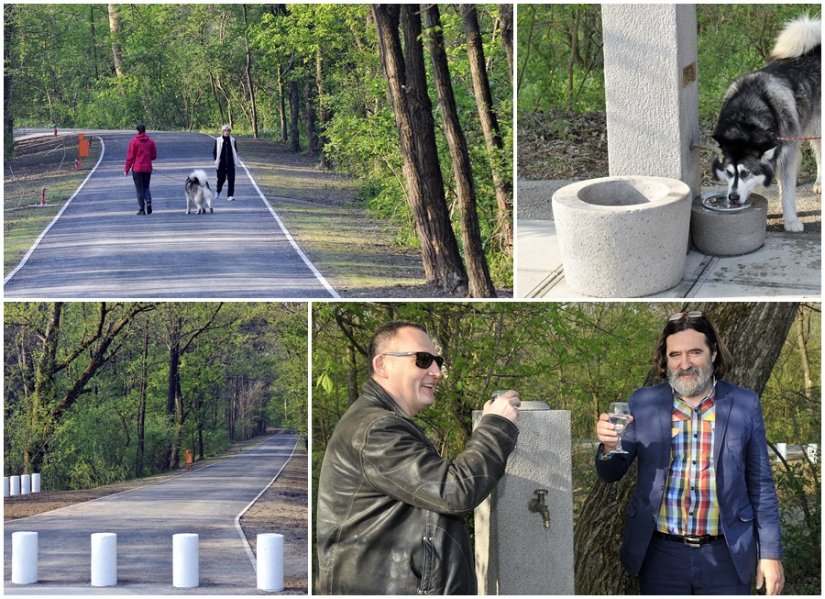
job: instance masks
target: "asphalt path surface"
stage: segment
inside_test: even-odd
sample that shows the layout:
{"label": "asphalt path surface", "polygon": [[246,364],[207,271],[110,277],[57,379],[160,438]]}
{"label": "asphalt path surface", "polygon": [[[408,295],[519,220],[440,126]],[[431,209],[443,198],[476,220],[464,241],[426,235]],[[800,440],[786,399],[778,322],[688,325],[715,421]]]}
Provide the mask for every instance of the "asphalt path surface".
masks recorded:
{"label": "asphalt path surface", "polygon": [[[122,176],[126,153],[133,132],[89,132],[94,144],[103,144],[103,155],[93,172],[4,284],[6,298],[92,299],[97,298],[149,299],[176,298],[326,298],[338,296],[296,244],[243,166],[236,167],[235,202],[227,201],[226,185],[220,200],[213,202],[214,214],[185,214],[184,180],[194,168],[206,170],[213,192],[217,192],[217,179],[212,156],[213,138],[199,133],[149,132],[158,149],[151,182],[153,215],[137,216],[138,207],[132,175]],[[243,160],[242,143],[238,153]]]}
{"label": "asphalt path surface", "polygon": [[[269,485],[292,455],[297,441],[297,436],[280,434],[243,453],[206,468],[189,472],[168,481],[105,497],[100,499],[5,523],[4,532],[4,594],[217,594],[232,595],[257,593],[257,581],[251,553],[236,524],[236,519]],[[172,585],[172,535],[179,533],[199,533],[200,586],[193,589],[175,589]],[[18,531],[39,532],[39,583],[32,585],[15,585],[11,583],[11,534]],[[117,534],[118,586],[99,588],[90,587],[91,548],[90,535],[96,532],[112,532]]]}

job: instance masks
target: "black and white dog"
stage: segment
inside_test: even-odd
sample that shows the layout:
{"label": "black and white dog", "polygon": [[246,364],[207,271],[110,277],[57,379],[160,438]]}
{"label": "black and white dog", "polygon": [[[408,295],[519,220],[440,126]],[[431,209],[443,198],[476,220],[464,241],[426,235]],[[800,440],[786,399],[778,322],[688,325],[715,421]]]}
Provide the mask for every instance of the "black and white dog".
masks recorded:
{"label": "black and white dog", "polygon": [[714,158],[712,165],[713,176],[728,183],[728,198],[731,203],[745,203],[750,193],[759,185],[768,187],[778,170],[778,181],[783,210],[784,228],[788,231],[803,231],[803,225],[797,217],[795,205],[795,190],[801,157],[802,141],[810,140],[816,159],[817,171],[814,193],[821,193],[820,173],[821,151],[820,135],[821,117],[821,21],[802,17],[788,23],[778,37],[767,66],[759,71],[739,77],[727,90],[713,137],[720,146],[723,159]]}
{"label": "black and white dog", "polygon": [[207,207],[210,213],[213,213],[212,204],[212,200],[213,196],[205,171],[198,169],[193,171],[186,180],[185,184],[186,206],[186,215],[190,214],[190,203],[193,203],[197,210],[197,214],[205,214]]}

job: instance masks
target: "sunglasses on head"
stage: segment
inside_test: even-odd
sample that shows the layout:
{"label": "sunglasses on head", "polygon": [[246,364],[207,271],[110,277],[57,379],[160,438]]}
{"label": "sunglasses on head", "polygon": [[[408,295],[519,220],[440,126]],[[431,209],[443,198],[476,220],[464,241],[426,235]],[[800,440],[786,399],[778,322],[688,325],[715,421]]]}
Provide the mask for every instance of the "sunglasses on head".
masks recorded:
{"label": "sunglasses on head", "polygon": [[386,352],[381,355],[385,355],[397,357],[410,356],[415,356],[415,364],[418,368],[425,369],[429,368],[432,364],[434,360],[440,369],[442,368],[444,361],[444,357],[431,354],[427,352],[418,351],[420,352]]}
{"label": "sunglasses on head", "polygon": [[689,319],[700,318],[704,314],[700,311],[689,311],[687,312],[681,312],[673,314],[669,316],[668,321],[678,321],[684,319]]}

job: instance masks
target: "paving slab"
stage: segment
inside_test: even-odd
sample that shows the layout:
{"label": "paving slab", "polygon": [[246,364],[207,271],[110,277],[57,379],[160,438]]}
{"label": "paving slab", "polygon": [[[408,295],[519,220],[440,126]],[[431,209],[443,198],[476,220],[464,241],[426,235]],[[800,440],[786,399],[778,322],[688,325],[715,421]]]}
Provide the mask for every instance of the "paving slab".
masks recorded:
{"label": "paving slab", "polygon": [[[769,222],[775,222],[768,229],[764,247],[744,256],[718,257],[704,255],[693,247],[689,249],[683,278],[674,288],[647,297],[654,298],[732,298],[747,299],[761,297],[807,299],[818,300],[821,296],[821,197],[811,191],[811,184],[797,188],[799,215],[805,215],[805,233],[786,233],[775,223],[782,218],[776,187],[761,192],[769,201]],[[574,299],[591,297],[577,292],[566,281],[552,213],[552,194],[558,189],[574,181],[519,181],[517,196],[516,251],[515,263],[516,287],[514,298]]]}
{"label": "paving slab", "polygon": [[[681,282],[673,288],[648,297],[657,298],[724,298],[787,297],[817,299],[821,296],[821,237],[819,233],[793,233],[767,232],[765,245],[757,251],[742,256],[728,257],[713,257],[704,255],[694,249],[688,252],[684,276]],[[516,297],[525,298],[571,299],[588,297],[574,290],[566,283],[553,220],[519,220],[517,230],[516,283]]]}
{"label": "paving slab", "polygon": [[[224,595],[257,594],[255,568],[252,554],[235,520],[269,485],[293,454],[298,439],[295,435],[281,434],[271,438],[248,451],[205,468],[189,472],[170,480],[26,518],[6,522],[4,528],[4,595],[121,594],[217,594]],[[172,587],[172,535],[179,533],[199,533],[200,586],[192,589],[176,589]],[[96,532],[117,533],[118,587],[94,588],[90,586],[90,535]],[[32,585],[11,584],[11,534],[17,531],[39,532],[39,582]],[[304,561],[297,566],[305,573],[307,568]],[[296,565],[285,565],[285,573]]]}
{"label": "paving slab", "polygon": [[88,132],[94,143],[103,145],[101,160],[23,260],[4,280],[4,297],[19,299],[82,299],[249,298],[274,299],[338,297],[336,293],[295,242],[244,167],[236,169],[235,202],[227,202],[225,188],[220,200],[213,202],[214,214],[185,214],[184,180],[194,168],[203,168],[210,176],[210,186],[216,191],[211,136],[195,133],[149,132],[159,151],[151,181],[153,215],[136,217],[137,205],[132,177],[122,174],[128,144],[133,132]]}

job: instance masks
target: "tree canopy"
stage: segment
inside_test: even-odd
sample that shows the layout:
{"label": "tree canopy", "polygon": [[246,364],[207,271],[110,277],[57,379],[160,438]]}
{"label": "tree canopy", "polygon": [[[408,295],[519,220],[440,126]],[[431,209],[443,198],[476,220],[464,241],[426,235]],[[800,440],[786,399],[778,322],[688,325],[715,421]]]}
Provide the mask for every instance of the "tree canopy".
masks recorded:
{"label": "tree canopy", "polygon": [[5,310],[4,442],[6,475],[41,471],[45,488],[57,489],[90,487],[177,468],[184,448],[190,448],[198,460],[223,450],[230,442],[247,439],[273,428],[288,428],[307,434],[307,312],[305,304],[113,303],[8,303]]}

